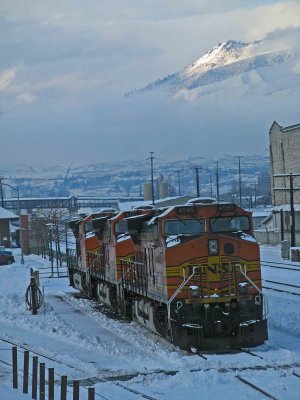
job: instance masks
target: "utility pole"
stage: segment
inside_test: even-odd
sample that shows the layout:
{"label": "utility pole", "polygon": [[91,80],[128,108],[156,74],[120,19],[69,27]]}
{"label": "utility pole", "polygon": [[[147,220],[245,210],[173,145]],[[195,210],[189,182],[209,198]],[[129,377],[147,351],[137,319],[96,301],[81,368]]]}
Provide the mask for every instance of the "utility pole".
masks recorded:
{"label": "utility pole", "polygon": [[213,193],[212,180],[212,175],[210,171],[210,196],[213,197]]}
{"label": "utility pole", "polygon": [[155,205],[154,196],[154,178],[153,165],[153,161],[154,157],[153,156],[154,152],[151,151],[150,153],[151,169],[151,180],[152,196],[152,204]]}
{"label": "utility pole", "polygon": [[199,175],[199,171],[200,167],[199,166],[195,166],[197,167],[194,167],[196,174],[196,183],[197,193],[197,197],[200,197],[200,190]]}
{"label": "utility pole", "polygon": [[240,161],[241,157],[239,155],[238,160],[238,167],[239,183],[239,203],[242,208],[242,197],[241,180],[241,166]]}
{"label": "utility pole", "polygon": [[3,177],[0,177],[0,185],[1,201],[1,207],[4,208],[4,201],[3,190],[2,181]]}
{"label": "utility pole", "polygon": [[216,182],[217,198],[217,202],[219,202],[219,171],[218,162],[217,160],[216,175]]}
{"label": "utility pole", "polygon": [[180,179],[180,172],[182,171],[178,170],[177,172],[178,186],[178,195],[181,196],[181,192]]}
{"label": "utility pole", "polygon": [[175,193],[172,192],[174,191],[172,185],[172,175],[170,174],[168,174],[168,180],[169,192],[169,196],[171,196]]}
{"label": "utility pole", "polygon": [[295,247],[295,219],[294,200],[294,194],[293,179],[293,175],[291,172],[289,177],[290,187],[290,205],[291,211],[290,209],[291,215],[291,247]]}
{"label": "utility pole", "polygon": [[281,241],[285,240],[284,239],[284,217],[283,210],[281,207],[280,212],[280,225],[281,237]]}

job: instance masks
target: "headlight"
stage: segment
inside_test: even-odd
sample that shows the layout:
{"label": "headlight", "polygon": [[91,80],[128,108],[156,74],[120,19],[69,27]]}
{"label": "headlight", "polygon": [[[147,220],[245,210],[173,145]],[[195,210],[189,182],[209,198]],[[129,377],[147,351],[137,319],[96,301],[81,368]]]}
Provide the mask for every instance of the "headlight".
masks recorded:
{"label": "headlight", "polygon": [[246,295],[248,291],[247,282],[242,282],[240,283],[239,284],[239,293],[242,295]]}
{"label": "headlight", "polygon": [[218,250],[218,240],[210,240],[209,239],[208,244],[209,255],[218,255],[219,251]]}
{"label": "headlight", "polygon": [[195,298],[199,297],[199,287],[197,286],[190,286],[190,296],[191,298]]}

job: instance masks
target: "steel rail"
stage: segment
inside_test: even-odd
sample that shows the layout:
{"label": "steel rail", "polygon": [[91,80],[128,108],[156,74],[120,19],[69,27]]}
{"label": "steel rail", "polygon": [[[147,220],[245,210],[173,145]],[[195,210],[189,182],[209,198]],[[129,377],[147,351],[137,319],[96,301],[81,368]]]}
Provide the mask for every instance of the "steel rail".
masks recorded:
{"label": "steel rail", "polygon": [[12,364],[8,362],[1,359],[0,358],[0,362],[11,367],[12,367]]}
{"label": "steel rail", "polygon": [[40,352],[42,351],[37,351],[33,349],[32,348],[32,347],[28,345],[26,346],[23,344],[17,343],[11,340],[5,339],[1,337],[0,336],[0,340],[11,345],[19,347],[25,350],[27,350],[37,355],[54,362],[60,364],[60,365],[64,365],[72,369],[74,369],[82,373],[87,373],[87,371],[81,369],[75,366],[61,361],[49,356],[44,353]]}
{"label": "steel rail", "polygon": [[300,272],[300,268],[296,268],[284,267],[272,265],[266,265],[263,263],[261,263],[261,266],[264,267],[273,268],[287,270],[298,272]]}
{"label": "steel rail", "polygon": [[300,269],[300,262],[299,264],[299,265],[298,265],[294,263],[287,263],[275,261],[272,261],[260,260],[261,263],[268,263],[280,265],[295,267],[299,267]]}
{"label": "steel rail", "polygon": [[281,293],[285,293],[297,296],[300,296],[300,293],[299,293],[288,291],[281,289],[275,288],[264,286],[261,287],[264,289],[276,291]]}
{"label": "steel rail", "polygon": [[295,288],[299,288],[300,290],[300,286],[299,285],[295,285],[281,282],[274,281],[272,280],[262,279],[263,281],[276,284],[286,286]]}
{"label": "steel rail", "polygon": [[298,372],[293,371],[293,375],[299,378],[300,378],[300,374],[296,373]]}
{"label": "steel rail", "polygon": [[254,357],[257,357],[263,360],[264,358],[261,356],[257,354],[256,354],[248,349],[245,349],[241,348],[240,351],[250,355]]}
{"label": "steel rail", "polygon": [[[222,373],[237,372],[252,370],[285,369],[300,368],[300,363],[293,363],[295,364],[270,365],[270,364],[254,366],[247,366],[243,367],[215,368],[211,367],[207,368],[198,368],[190,369],[189,372],[210,371],[217,371]],[[148,372],[143,372],[141,373],[137,372],[133,374],[108,376],[104,378],[95,377],[91,378],[81,379],[81,382],[87,381],[91,384],[92,383],[101,382],[105,383],[109,382],[118,383],[113,380],[119,380],[128,381],[135,377],[139,375],[143,375],[145,376],[149,375],[158,374],[175,375],[181,371],[178,370],[156,370]],[[45,358],[46,357],[39,352],[35,352],[33,349],[27,348],[23,345],[22,346],[6,339],[0,338],[1,341],[18,346],[33,353],[41,356]],[[80,372],[87,373],[87,371],[78,368],[69,364],[65,364],[65,363],[59,360],[47,356],[48,359],[62,365],[65,365]],[[242,349],[240,350],[252,356],[256,356],[262,359],[264,358],[252,352]]]}
{"label": "steel rail", "polygon": [[235,377],[243,383],[249,386],[255,390],[259,392],[265,396],[273,400],[279,400],[278,398],[269,393],[264,389],[261,388],[249,381],[242,377],[238,375]]}

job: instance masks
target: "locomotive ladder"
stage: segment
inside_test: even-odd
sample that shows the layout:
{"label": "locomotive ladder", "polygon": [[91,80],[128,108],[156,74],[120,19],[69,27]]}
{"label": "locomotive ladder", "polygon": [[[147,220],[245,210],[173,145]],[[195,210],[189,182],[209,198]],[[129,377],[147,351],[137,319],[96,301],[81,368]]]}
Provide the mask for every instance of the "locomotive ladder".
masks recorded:
{"label": "locomotive ladder", "polygon": [[264,294],[260,288],[255,284],[247,274],[246,271],[246,269],[247,267],[245,263],[243,266],[240,264],[236,264],[237,267],[239,267],[241,273],[248,281],[259,293],[261,297],[263,300],[263,311],[264,309],[263,315],[263,317],[265,320],[268,314],[268,299]]}
{"label": "locomotive ladder", "polygon": [[220,270],[220,290],[222,297],[229,296],[233,296],[237,294],[237,269],[235,264],[228,264],[228,271],[226,272]]}

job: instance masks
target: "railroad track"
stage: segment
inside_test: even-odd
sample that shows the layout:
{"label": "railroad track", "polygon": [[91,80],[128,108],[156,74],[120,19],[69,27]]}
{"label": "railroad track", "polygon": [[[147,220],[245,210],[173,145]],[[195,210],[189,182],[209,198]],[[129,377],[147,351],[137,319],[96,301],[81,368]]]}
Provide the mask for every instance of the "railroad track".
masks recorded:
{"label": "railroad track", "polygon": [[[147,372],[137,372],[132,374],[116,375],[107,376],[104,378],[97,377],[85,378],[81,379],[81,381],[85,382],[89,385],[98,383],[99,382],[128,381],[140,375],[149,376],[149,375],[158,374],[175,375],[181,371],[177,370],[164,370],[160,369]],[[34,350],[31,346],[26,345],[17,343],[12,340],[6,339],[0,337],[0,341],[4,342],[13,346],[17,346],[25,350],[27,350],[36,355],[42,357],[60,365],[64,365],[71,369],[75,370],[81,373],[87,374],[87,371],[69,363],[62,362],[62,361],[54,357],[51,357],[43,352]],[[191,372],[209,371],[216,370],[223,373],[230,372],[240,372],[250,370],[266,370],[276,368],[270,364],[266,364],[262,366],[229,367],[223,368],[225,367],[216,368],[212,367],[204,368],[193,368],[188,370]],[[293,364],[282,364],[277,366],[279,369],[284,369],[300,368],[300,363],[295,363]],[[264,358],[247,349],[240,349],[240,351],[250,355],[262,359]]]}
{"label": "railroad track", "polygon": [[[283,293],[287,293],[293,295],[300,296],[300,286],[298,285],[289,284],[281,282],[271,280],[263,279],[263,282],[274,284],[280,286],[278,287],[274,287],[263,285],[263,289],[271,290]],[[297,291],[285,290],[284,288],[294,288],[299,290]]]}
{"label": "railroad track", "polygon": [[0,363],[1,363],[10,367],[12,367],[12,364],[4,360],[3,361],[0,357]]}
{"label": "railroad track", "polygon": [[[215,368],[213,367],[189,369],[189,372],[207,372],[213,370],[223,374],[226,373],[235,374],[235,377],[243,384],[244,384],[268,398],[275,400],[280,400],[265,389],[243,377],[241,374],[246,371],[262,371],[275,370],[279,371],[292,369],[292,375],[300,379],[300,374],[299,374],[293,370],[300,367],[300,363],[295,363],[293,364],[286,364],[276,365],[268,364],[255,366]],[[103,378],[98,377],[94,377],[79,379],[81,386],[87,390],[89,386],[100,383],[107,383],[109,382],[123,390],[127,391],[142,398],[150,400],[159,400],[156,398],[124,385],[121,381],[129,381],[138,376],[139,375],[147,376],[153,374],[163,374],[167,376],[173,376],[179,373],[179,370],[157,370],[144,373],[139,373],[123,375],[114,375]],[[45,358],[61,365],[65,365],[72,369],[82,373],[86,374],[88,372],[69,363],[67,364],[55,358],[45,354],[40,351],[36,351],[29,346],[28,345],[16,343],[12,340],[4,338],[0,338],[2,342],[12,345],[17,345],[23,349],[29,351],[34,354]],[[251,357],[257,357],[263,360],[263,357],[247,349],[240,349]],[[110,400],[109,398],[96,392],[95,396],[104,400]],[[12,366],[10,362],[0,359],[0,362],[10,367]]]}
{"label": "railroad track", "polygon": [[[105,383],[109,382],[125,390],[137,395],[141,398],[144,398],[150,400],[158,400],[156,398],[136,390],[128,387],[122,384],[117,380],[129,380],[141,374],[137,373],[131,376],[127,375],[128,379],[124,379],[124,376],[116,376],[105,378],[95,377],[78,379],[81,384],[81,386],[88,390],[88,387],[94,384],[101,383]],[[40,351],[36,351],[30,346],[24,344],[20,344],[8,339],[2,338],[0,336],[0,341],[9,344],[13,346],[17,346],[23,349],[31,352],[31,353],[49,360],[53,362],[67,367],[82,373],[87,374],[88,372],[72,364],[63,362]],[[12,364],[6,361],[0,359],[0,362],[12,367]],[[108,398],[95,392],[95,395],[103,399],[108,400]]]}
{"label": "railroad track", "polygon": [[264,389],[254,384],[248,380],[247,380],[239,375],[237,375],[236,378],[241,382],[262,394],[266,397],[267,397],[273,400],[279,400],[278,398],[274,396]]}
{"label": "railroad track", "polygon": [[299,266],[292,264],[284,263],[269,261],[262,261],[261,259],[261,266],[265,267],[281,269],[285,270],[289,270],[293,271],[300,272],[300,266]]}
{"label": "railroad track", "polygon": [[[264,396],[273,400],[278,400],[281,398],[279,397],[274,395],[264,388],[252,382],[244,377],[241,376],[242,369],[239,369],[238,373],[236,374],[236,378],[242,383],[250,387]],[[252,368],[260,371],[272,369],[282,372],[283,370],[293,369],[292,374],[294,376],[298,378],[300,378],[300,374],[294,371],[294,368],[299,368],[299,363],[294,363],[296,364],[292,364],[272,365],[262,366],[258,368]],[[263,360],[264,358],[258,354],[248,349],[242,349],[240,350],[252,356],[257,357],[258,357]]]}

